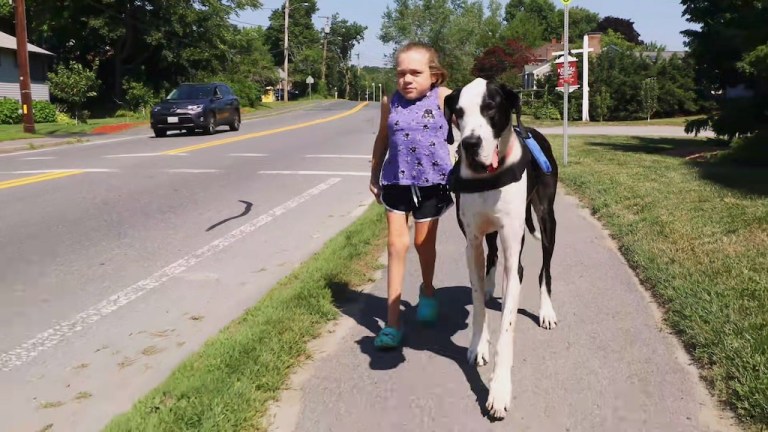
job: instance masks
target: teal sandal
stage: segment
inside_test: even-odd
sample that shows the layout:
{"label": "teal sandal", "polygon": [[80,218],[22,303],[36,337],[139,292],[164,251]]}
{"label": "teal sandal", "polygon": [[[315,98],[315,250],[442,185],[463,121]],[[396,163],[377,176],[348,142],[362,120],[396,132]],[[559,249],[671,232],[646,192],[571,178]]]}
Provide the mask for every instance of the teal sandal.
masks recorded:
{"label": "teal sandal", "polygon": [[374,340],[374,347],[381,349],[388,349],[395,348],[399,347],[402,341],[403,332],[392,327],[386,326],[380,331]]}
{"label": "teal sandal", "polygon": [[430,297],[424,296],[421,292],[423,289],[423,283],[420,288],[419,302],[417,308],[417,319],[421,324],[431,325],[437,322],[439,310],[439,305],[434,296]]}

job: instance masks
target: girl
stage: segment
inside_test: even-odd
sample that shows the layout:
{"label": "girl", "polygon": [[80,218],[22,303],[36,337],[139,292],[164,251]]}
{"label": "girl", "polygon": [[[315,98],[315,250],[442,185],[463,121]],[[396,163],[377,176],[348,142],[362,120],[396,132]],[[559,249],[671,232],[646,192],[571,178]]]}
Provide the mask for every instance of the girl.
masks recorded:
{"label": "girl", "polygon": [[374,345],[379,348],[392,348],[400,346],[402,337],[400,318],[400,301],[405,269],[406,252],[409,246],[408,215],[412,214],[415,221],[414,244],[419,257],[422,279],[416,318],[425,325],[437,321],[438,311],[433,280],[436,257],[435,243],[439,218],[454,204],[446,185],[448,173],[452,163],[446,138],[449,127],[442,112],[444,97],[452,91],[442,86],[447,79],[447,72],[439,63],[437,52],[430,46],[419,43],[408,43],[396,52],[397,76],[397,89],[390,100],[382,98],[380,124],[373,150],[370,189],[376,198],[387,210],[388,236],[388,263],[387,278],[388,304],[387,323],[374,340]]}

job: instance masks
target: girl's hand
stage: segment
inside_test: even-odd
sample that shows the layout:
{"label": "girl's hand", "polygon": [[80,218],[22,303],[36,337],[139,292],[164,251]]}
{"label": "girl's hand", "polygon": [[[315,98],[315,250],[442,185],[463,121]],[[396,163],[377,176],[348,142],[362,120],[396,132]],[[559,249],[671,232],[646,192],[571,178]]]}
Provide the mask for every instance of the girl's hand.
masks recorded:
{"label": "girl's hand", "polygon": [[381,187],[378,181],[376,181],[372,180],[369,185],[369,189],[371,192],[375,197],[378,204],[382,204],[381,197]]}

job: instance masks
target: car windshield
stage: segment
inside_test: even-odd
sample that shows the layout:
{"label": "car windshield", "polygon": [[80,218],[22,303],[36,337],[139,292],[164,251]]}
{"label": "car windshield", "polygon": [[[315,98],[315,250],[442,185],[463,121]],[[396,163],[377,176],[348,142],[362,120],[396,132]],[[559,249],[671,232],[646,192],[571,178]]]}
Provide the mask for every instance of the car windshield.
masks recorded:
{"label": "car windshield", "polygon": [[181,100],[204,99],[212,97],[213,95],[214,85],[182,85],[172,91],[168,97],[169,100]]}

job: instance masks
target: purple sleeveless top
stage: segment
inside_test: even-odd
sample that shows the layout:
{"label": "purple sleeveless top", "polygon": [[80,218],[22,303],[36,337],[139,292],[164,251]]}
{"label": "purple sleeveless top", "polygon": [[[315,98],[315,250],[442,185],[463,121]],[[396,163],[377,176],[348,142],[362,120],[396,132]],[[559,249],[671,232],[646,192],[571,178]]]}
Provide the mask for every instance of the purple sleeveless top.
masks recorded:
{"label": "purple sleeveless top", "polygon": [[439,106],[438,91],[435,87],[429,93],[419,100],[411,101],[405,98],[396,90],[390,102],[390,111],[388,121],[389,147],[383,166],[380,180],[381,184],[393,184],[423,186],[446,183],[449,170],[453,167],[446,138],[448,125]]}

